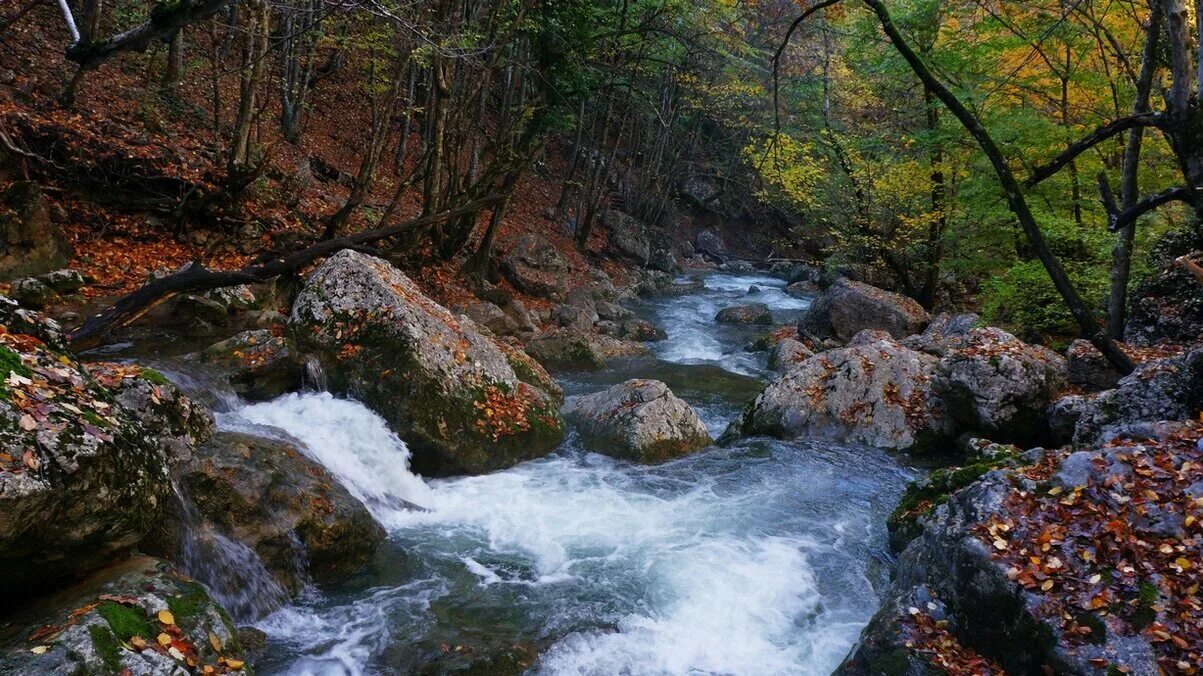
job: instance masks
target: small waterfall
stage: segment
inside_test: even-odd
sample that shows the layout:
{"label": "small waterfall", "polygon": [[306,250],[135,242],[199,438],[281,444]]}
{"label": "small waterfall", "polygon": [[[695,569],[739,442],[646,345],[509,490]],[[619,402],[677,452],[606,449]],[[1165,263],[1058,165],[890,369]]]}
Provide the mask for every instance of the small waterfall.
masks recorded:
{"label": "small waterfall", "polygon": [[303,387],[305,391],[323,392],[328,391],[328,382],[326,374],[319,358],[315,355],[310,354],[305,357]]}
{"label": "small waterfall", "polygon": [[[178,483],[173,482],[180,513],[180,566],[184,573],[201,582],[236,622],[250,622],[258,619],[289,602],[291,596],[266,569],[259,557],[251,548],[220,533],[200,514],[192,500]],[[291,533],[296,547],[303,553],[303,544]],[[303,567],[305,558],[300,556],[297,564]],[[307,580],[307,575],[298,579]]]}

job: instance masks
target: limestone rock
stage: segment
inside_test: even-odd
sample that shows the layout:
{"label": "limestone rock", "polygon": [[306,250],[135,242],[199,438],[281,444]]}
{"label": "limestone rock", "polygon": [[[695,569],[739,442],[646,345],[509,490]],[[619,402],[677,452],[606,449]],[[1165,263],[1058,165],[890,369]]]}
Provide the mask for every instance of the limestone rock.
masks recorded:
{"label": "limestone rock", "polygon": [[715,322],[730,324],[753,324],[761,326],[768,326],[773,324],[773,315],[768,306],[762,303],[753,303],[746,305],[726,308],[720,311],[715,317]]}
{"label": "limestone rock", "polygon": [[309,276],[294,305],[289,323],[304,348],[318,354],[336,392],[353,395],[385,418],[412,449],[414,470],[423,474],[484,473],[551,452],[564,435],[553,397],[519,378],[500,345],[425,296],[406,276],[383,260],[345,249],[328,259]]}
{"label": "limestone rock", "polygon": [[536,296],[546,297],[563,293],[566,287],[566,279],[571,267],[569,263],[549,241],[530,233],[524,235],[510,252],[502,261],[501,269],[505,277],[519,290]]}
{"label": "limestone rock", "polygon": [[639,355],[648,353],[648,348],[641,343],[599,334],[568,331],[561,329],[535,338],[527,344],[527,353],[545,367],[553,369],[579,369],[594,370],[602,368],[610,358]]}
{"label": "limestone rock", "polygon": [[72,251],[67,239],[59,227],[52,222],[45,197],[40,187],[35,182],[15,182],[0,198],[0,279],[11,279],[23,276],[36,275],[64,267],[70,260]]}
{"label": "limestone rock", "polygon": [[653,380],[632,379],[601,392],[576,398],[570,401],[564,412],[566,419],[576,423],[585,442],[592,448],[604,454],[645,463],[662,462],[709,446],[712,441],[707,429],[692,407],[675,396],[663,382]]}
{"label": "limestone rock", "polygon": [[304,377],[304,364],[291,340],[286,337],[274,335],[270,330],[259,329],[243,332],[207,348],[200,354],[200,359],[221,372],[237,394],[248,401],[266,401],[300,388]]}
{"label": "limestone rock", "polygon": [[901,339],[922,330],[929,319],[928,315],[918,303],[904,296],[862,283],[840,278],[817,298],[800,321],[801,329],[820,338],[832,338],[842,341],[850,340],[856,333],[868,328],[885,329],[896,339]]}

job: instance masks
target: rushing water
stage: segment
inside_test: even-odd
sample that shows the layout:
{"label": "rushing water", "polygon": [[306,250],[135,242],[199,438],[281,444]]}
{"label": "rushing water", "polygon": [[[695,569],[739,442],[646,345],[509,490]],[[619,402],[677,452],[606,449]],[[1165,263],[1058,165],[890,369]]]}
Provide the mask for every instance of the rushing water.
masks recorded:
{"label": "rushing water", "polygon": [[[366,407],[324,393],[289,395],[268,403],[234,407],[218,417],[221,428],[287,434],[342,481],[390,533],[371,570],[338,587],[315,589],[258,622],[271,639],[264,672],[325,674],[414,673],[424,665],[447,670],[518,644],[540,652],[536,674],[828,674],[845,654],[874,610],[887,575],[884,521],[911,472],[881,450],[753,439],[653,467],[633,465],[581,451],[571,436],[556,455],[485,476],[426,481],[408,472],[406,446]],[[762,385],[764,356],[742,350],[759,331],[715,325],[713,315],[725,306],[753,301],[768,303],[782,322],[794,317],[807,303],[784,295],[781,281],[766,277],[711,275],[704,293],[643,303],[635,309],[660,324],[670,335],[649,357],[625,360],[598,374],[567,374],[563,381],[569,396],[591,392],[636,375],[661,379],[699,410],[716,435]],[[745,295],[750,285],[762,287],[759,295]]]}

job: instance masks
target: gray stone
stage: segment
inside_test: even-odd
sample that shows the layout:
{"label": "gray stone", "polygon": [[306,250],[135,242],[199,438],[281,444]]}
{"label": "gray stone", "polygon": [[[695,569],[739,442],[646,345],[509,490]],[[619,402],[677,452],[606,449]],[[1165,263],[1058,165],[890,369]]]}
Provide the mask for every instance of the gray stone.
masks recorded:
{"label": "gray stone", "polygon": [[934,318],[922,333],[906,337],[900,342],[908,348],[928,353],[941,358],[950,352],[968,346],[970,331],[983,325],[977,314],[969,313],[954,315],[944,313]]}
{"label": "gray stone", "polygon": [[621,323],[619,336],[629,340],[648,342],[662,341],[668,338],[667,333],[647,320],[639,319],[628,319]]}
{"label": "gray stone", "polygon": [[706,427],[692,408],[674,395],[664,383],[655,380],[633,379],[614,386],[605,391],[572,399],[564,409],[566,419],[576,424],[583,439],[590,447],[604,454],[645,463],[662,462],[709,446],[712,442]]}
{"label": "gray stone", "polygon": [[952,430],[941,403],[930,393],[930,381],[936,370],[937,360],[932,356],[908,350],[889,338],[877,342],[823,352],[804,360],[770,383],[731,426],[723,437],[763,434],[785,439],[805,437],[868,445],[874,447],[921,452],[938,448],[952,438]]}
{"label": "gray stone", "polygon": [[539,336],[527,343],[527,353],[546,368],[557,369],[577,369],[596,370],[604,367],[608,360],[619,357],[640,355],[648,353],[648,348],[641,343],[599,334],[572,331],[560,329]]}
{"label": "gray stone", "polygon": [[793,338],[784,338],[770,348],[768,363],[768,368],[777,371],[787,371],[815,355],[800,341]]}
{"label": "gray stone", "polygon": [[727,247],[718,233],[713,230],[702,230],[697,235],[694,244],[695,250],[701,253],[712,257],[723,258],[727,252]]}
{"label": "gray stone", "polygon": [[919,304],[907,297],[858,282],[841,279],[829,287],[824,293],[817,297],[800,321],[800,329],[820,338],[832,338],[846,342],[862,330],[871,328],[887,330],[895,339],[902,339],[923,329],[929,318],[927,314]]}
{"label": "gray stone", "polygon": [[[613,209],[609,209],[604,216],[604,223],[609,231],[608,241],[610,248],[622,257],[631,260],[640,265],[649,266],[652,252],[646,224],[623,212]],[[670,269],[662,271],[671,273],[676,271]],[[660,265],[653,269],[662,269]]]}
{"label": "gray stone", "polygon": [[549,241],[530,233],[524,235],[510,252],[502,261],[501,269],[505,277],[519,290],[536,296],[545,297],[563,293],[566,288],[566,277],[572,266]]}
{"label": "gray stone", "polygon": [[950,416],[969,429],[978,431],[996,441],[1032,445],[1046,442],[1051,435],[1045,410],[1067,387],[1064,358],[1046,348],[1027,344],[1003,330],[992,327],[968,331],[963,348],[950,352],[941,359],[933,384],[933,391],[943,399]]}
{"label": "gray stone", "polygon": [[65,235],[51,219],[44,193],[38,184],[27,181],[20,181],[11,185],[0,199],[0,279],[12,279],[24,276],[37,275],[61,268],[67,265],[72,255],[72,249]]}
{"label": "gray stone", "polygon": [[799,298],[807,298],[819,294],[821,291],[815,283],[808,281],[800,281],[789,284],[785,290],[786,294],[792,297]]}
{"label": "gray stone", "polygon": [[200,354],[200,360],[222,374],[235,392],[241,397],[250,401],[267,401],[300,388],[302,384],[305,370],[303,360],[289,338],[275,335],[267,328],[243,332],[207,348]]}
{"label": "gray stone", "polygon": [[[292,309],[290,324],[303,348],[319,356],[335,392],[352,395],[384,417],[412,449],[414,470],[425,474],[484,473],[549,453],[564,435],[553,396],[522,378],[513,357],[499,344],[425,296],[415,284],[386,261],[346,249],[330,257],[308,277]],[[485,410],[503,410],[515,418],[486,416]]]}
{"label": "gray stone", "polygon": [[1066,351],[1067,377],[1070,382],[1089,391],[1099,391],[1114,388],[1122,376],[1088,340],[1079,339],[1074,341]]}
{"label": "gray stone", "polygon": [[10,290],[10,296],[22,306],[34,310],[39,310],[43,308],[55,298],[55,292],[48,286],[38,279],[30,277],[16,280],[12,283]]}
{"label": "gray stone", "polygon": [[773,325],[773,315],[768,306],[762,303],[751,304],[726,308],[717,313],[714,320],[719,323],[736,324],[751,324],[763,326]]}
{"label": "gray stone", "polygon": [[77,292],[86,285],[86,281],[83,275],[79,271],[71,269],[60,269],[39,276],[37,279],[55,292],[61,294],[69,294]]}

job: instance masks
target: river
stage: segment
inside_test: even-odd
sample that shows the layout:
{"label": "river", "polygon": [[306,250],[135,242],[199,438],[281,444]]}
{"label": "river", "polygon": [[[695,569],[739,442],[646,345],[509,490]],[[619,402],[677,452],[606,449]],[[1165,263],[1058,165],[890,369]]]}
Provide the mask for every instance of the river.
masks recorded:
{"label": "river", "polygon": [[[300,598],[255,622],[269,636],[269,652],[260,672],[298,674],[417,673],[424,666],[438,673],[517,644],[540,654],[533,674],[826,674],[839,664],[876,608],[889,576],[885,519],[914,471],[884,450],[754,438],[654,467],[633,465],[581,450],[572,433],[555,455],[489,475],[427,481],[408,472],[406,446],[368,408],[324,393],[305,393],[253,405],[236,404],[217,417],[221,429],[288,435],[364,502],[390,535],[370,570],[337,587],[309,588]],[[632,309],[666,329],[669,340],[654,344],[652,355],[618,361],[602,372],[557,374],[570,398],[637,376],[665,380],[677,395],[695,406],[716,438],[766,380],[765,353],[747,353],[742,347],[762,331],[714,324],[713,317],[722,307],[754,301],[769,304],[779,321],[792,320],[808,303],[784,294],[782,281],[768,277],[710,274],[699,293],[632,304]],[[218,597],[238,592],[209,579]]]}

